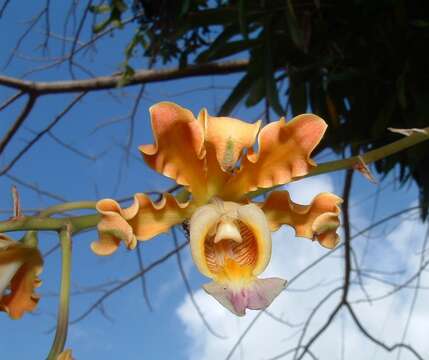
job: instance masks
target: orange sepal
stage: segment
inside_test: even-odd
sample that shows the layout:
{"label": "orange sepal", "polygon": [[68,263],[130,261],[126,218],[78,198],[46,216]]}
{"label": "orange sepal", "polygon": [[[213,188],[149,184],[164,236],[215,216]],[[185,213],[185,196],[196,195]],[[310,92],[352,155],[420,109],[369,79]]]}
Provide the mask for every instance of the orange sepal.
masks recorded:
{"label": "orange sepal", "polygon": [[261,122],[250,123],[237,119],[229,117],[215,117],[208,115],[207,110],[203,109],[198,116],[198,120],[202,123],[204,130],[204,136],[206,144],[210,144],[215,150],[218,162],[222,170],[229,171],[233,169],[244,149],[252,147],[256,141],[256,137],[259,131]]}
{"label": "orange sepal", "polygon": [[311,153],[320,141],[327,127],[324,120],[314,114],[302,114],[287,122],[282,118],[278,121],[267,125],[259,132],[258,141],[259,149],[257,153],[251,152],[244,158],[240,169],[225,187],[225,191],[221,196],[228,199],[236,199],[248,192],[263,188],[267,188],[288,183],[295,178],[305,176],[316,164],[310,158]]}
{"label": "orange sepal", "polygon": [[22,317],[25,312],[30,312],[34,310],[39,300],[40,296],[33,291],[40,286],[41,282],[38,276],[41,272],[43,267],[43,259],[38,249],[23,244],[17,241],[10,240],[1,235],[0,240],[9,243],[0,249],[0,265],[6,265],[11,262],[17,262],[21,264],[11,280],[9,285],[10,291],[2,297],[0,296],[0,311],[4,311],[13,319],[18,319]]}
{"label": "orange sepal", "polygon": [[205,154],[203,130],[200,123],[198,122],[190,111],[173,103],[167,102],[161,102],[152,106],[150,109],[152,128],[154,136],[155,144],[143,145],[139,147],[147,164],[155,170],[160,173],[175,180],[179,184],[188,186],[195,197],[202,196],[205,190],[206,184],[206,177],[204,165],[204,158]]}
{"label": "orange sepal", "polygon": [[317,240],[321,245],[327,248],[333,248],[339,243],[339,237],[336,232],[340,224],[339,216],[342,199],[335,195],[330,193],[322,193],[317,195],[313,200],[310,205],[302,205],[294,203],[291,199],[288,191],[274,191],[268,197],[264,203],[260,204],[268,220],[271,231],[275,231],[282,225],[286,224],[292,226],[295,230],[296,236],[305,237],[313,240]]}
{"label": "orange sepal", "polygon": [[90,244],[92,249],[97,255],[109,255],[116,251],[121,241],[123,241],[128,249],[134,249],[138,240],[147,240],[161,233],[169,230],[172,226],[182,222],[186,218],[190,216],[193,206],[188,203],[179,203],[174,196],[168,193],[164,194],[161,200],[155,203],[146,195],[139,193],[134,196],[134,203],[129,207],[124,209],[115,201],[111,199],[105,199],[98,202],[96,208],[102,217],[98,225],[99,239]]}

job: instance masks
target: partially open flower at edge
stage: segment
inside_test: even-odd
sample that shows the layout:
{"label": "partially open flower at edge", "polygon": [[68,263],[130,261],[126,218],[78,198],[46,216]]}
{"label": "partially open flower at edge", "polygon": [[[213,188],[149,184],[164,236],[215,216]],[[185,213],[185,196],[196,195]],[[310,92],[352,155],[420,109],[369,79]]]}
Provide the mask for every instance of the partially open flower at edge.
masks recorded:
{"label": "partially open flower at edge", "polygon": [[18,319],[22,317],[25,312],[33,311],[39,300],[39,296],[34,291],[41,283],[38,277],[42,270],[43,262],[42,256],[37,248],[31,247],[0,234],[0,311],[4,311],[13,319]]}

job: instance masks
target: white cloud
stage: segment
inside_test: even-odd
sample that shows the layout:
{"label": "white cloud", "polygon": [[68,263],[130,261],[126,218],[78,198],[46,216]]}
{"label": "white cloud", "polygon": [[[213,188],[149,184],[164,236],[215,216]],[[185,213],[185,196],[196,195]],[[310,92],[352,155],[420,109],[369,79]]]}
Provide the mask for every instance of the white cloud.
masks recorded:
{"label": "white cloud", "polygon": [[[258,312],[249,311],[244,318],[237,318],[222,307],[203,291],[199,290],[195,294],[196,299],[211,326],[218,332],[226,336],[227,340],[215,338],[205,327],[195,310],[188,296],[178,308],[177,313],[184,326],[189,342],[188,355],[190,359],[199,359],[212,360],[224,359],[240,335]],[[307,272],[278,297],[268,310],[292,324],[298,324],[307,318],[310,312],[325,294],[340,284],[335,282],[343,273],[343,259],[334,255]],[[341,330],[343,325],[345,332],[345,359],[353,360],[362,359],[396,359],[397,353],[387,353],[370,342],[359,332],[348,314],[344,310],[324,335],[311,347],[320,359],[341,359]],[[289,327],[263,314],[256,323],[232,358],[251,360],[268,359],[296,346],[298,337],[294,335],[298,328]],[[314,260],[325,254],[326,250],[308,240],[295,238],[291,229],[283,228],[273,235],[273,252],[272,261],[262,277],[276,276],[290,279]],[[389,345],[396,341],[400,341],[409,309],[409,300],[412,293],[409,289],[407,294],[376,302],[372,305],[364,304],[355,305],[356,312],[371,334],[383,340]],[[406,249],[409,237],[424,236],[421,226],[414,221],[405,222],[386,237],[388,254],[378,253],[379,260],[374,268],[391,268],[392,262],[399,262],[404,253],[415,255],[406,261],[408,267],[416,265],[419,258],[414,250]],[[426,356],[429,356],[429,346],[426,338],[429,331],[429,314],[426,310],[429,295],[421,292],[407,338],[412,340],[412,345]],[[324,191],[333,191],[333,184],[329,175],[306,179],[287,187],[295,202],[308,203],[318,193]],[[324,322],[339,299],[340,292],[327,302],[314,318],[308,329],[306,340],[314,334]],[[382,294],[392,287],[371,281],[366,287],[371,294]],[[362,209],[355,209],[360,226],[366,220]],[[351,294],[352,299],[363,298],[362,292],[355,286]],[[401,360],[415,359],[405,349],[401,355]],[[322,285],[307,292],[293,291],[312,287],[318,284]]]}

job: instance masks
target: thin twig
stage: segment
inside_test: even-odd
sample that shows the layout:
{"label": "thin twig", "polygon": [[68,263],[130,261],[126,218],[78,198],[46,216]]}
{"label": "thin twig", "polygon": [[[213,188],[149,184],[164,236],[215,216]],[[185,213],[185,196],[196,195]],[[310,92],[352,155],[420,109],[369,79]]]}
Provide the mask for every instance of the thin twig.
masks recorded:
{"label": "thin twig", "polygon": [[18,91],[18,92],[9,98],[2,104],[0,106],[0,111],[2,111],[7,107],[20,98],[24,93],[23,91]]}
{"label": "thin twig", "polygon": [[[0,76],[0,85],[28,92],[35,92],[39,95],[72,92],[97,91],[117,88],[123,81],[123,74],[115,74],[113,75],[81,80],[42,82],[34,82],[6,76]],[[246,71],[248,60],[236,60],[227,62],[192,65],[182,68],[176,68],[153,70],[138,70],[129,80],[124,86],[128,86],[146,83],[150,83],[180,79],[191,77],[204,76],[215,74],[228,74]]]}
{"label": "thin twig", "polygon": [[5,0],[5,1],[0,9],[0,19],[4,14],[6,9],[10,2],[10,0]]}
{"label": "thin twig", "polygon": [[35,104],[37,97],[32,93],[30,93],[26,104],[20,114],[12,125],[6,133],[3,138],[0,142],[0,155],[3,153],[7,146],[14,136],[26,119],[30,113],[32,109]]}
{"label": "thin twig", "polygon": [[[5,173],[9,171],[22,156],[47,133],[75,106],[87,93],[82,93],[77,96],[73,100],[61,113],[56,116],[52,122],[35,136],[16,156],[5,166],[0,171],[0,176],[4,175]],[[0,148],[0,154],[1,152],[1,146]]]}
{"label": "thin twig", "polygon": [[362,325],[350,304],[346,303],[346,306],[355,323],[364,336],[365,336],[374,343],[389,352],[395,351],[393,350],[404,348],[411,352],[417,359],[422,360],[424,359],[420,355],[414,348],[409,345],[401,343],[397,343],[393,345],[389,346],[377,339],[368,332],[366,328]]}
{"label": "thin twig", "polygon": [[141,251],[141,245],[143,244],[138,243],[136,249],[136,253],[140,272],[142,272],[141,281],[141,285],[142,289],[143,297],[150,312],[154,311],[149,297],[146,281],[146,278],[144,272],[144,268],[143,257]]}
{"label": "thin twig", "polygon": [[160,265],[173,256],[179,251],[187,246],[188,242],[186,241],[174,249],[150,264],[141,271],[138,272],[125,280],[118,285],[111,289],[102,296],[95,301],[88,309],[79,316],[70,322],[70,324],[74,324],[82,320],[87,317],[90,313],[96,309],[108,298],[116,292],[125,287],[129,284],[135,281],[141,277],[141,275],[145,274],[152,270],[156,267]]}
{"label": "thin twig", "polygon": [[[180,252],[176,252],[176,256],[179,269],[182,278],[189,297],[197,313],[205,326],[210,333],[214,336],[221,339],[226,339],[226,337],[217,333],[212,327],[207,320],[204,315],[201,309],[196,301],[194,296],[190,285],[183,267],[182,259],[180,255]],[[175,247],[177,248],[179,244],[176,230],[173,226],[172,231],[172,235]]]}
{"label": "thin twig", "polygon": [[40,195],[42,195],[61,202],[68,202],[65,198],[61,196],[40,188],[40,187],[34,184],[29,183],[9,173],[4,175],[14,182],[35,192]]}

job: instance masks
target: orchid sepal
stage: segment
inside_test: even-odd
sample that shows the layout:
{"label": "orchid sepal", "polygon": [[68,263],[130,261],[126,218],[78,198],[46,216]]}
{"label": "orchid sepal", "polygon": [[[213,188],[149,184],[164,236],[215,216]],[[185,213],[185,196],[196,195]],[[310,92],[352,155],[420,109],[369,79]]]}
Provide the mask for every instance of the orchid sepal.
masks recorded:
{"label": "orchid sepal", "polygon": [[141,193],[135,194],[133,203],[127,208],[122,208],[119,203],[111,199],[104,199],[97,202],[96,207],[97,211],[101,214],[101,220],[98,224],[99,239],[95,241],[91,244],[91,248],[96,254],[101,256],[110,255],[116,251],[122,241],[128,249],[135,249],[138,240],[143,241],[148,240],[157,235],[169,231],[171,227],[182,222],[192,213],[194,205],[189,202],[181,203],[171,193],[165,193],[160,200],[156,202],[152,201],[148,195]]}
{"label": "orchid sepal", "polygon": [[267,218],[269,225],[271,231],[275,231],[283,225],[288,225],[294,228],[296,236],[303,237],[316,241],[324,247],[331,249],[335,247],[339,241],[339,237],[337,231],[340,225],[340,206],[342,202],[341,198],[331,193],[326,192],[318,194],[309,205],[302,205],[293,202],[288,191],[272,191],[265,201],[259,204],[264,213]]}

